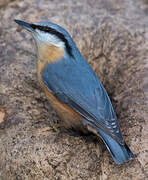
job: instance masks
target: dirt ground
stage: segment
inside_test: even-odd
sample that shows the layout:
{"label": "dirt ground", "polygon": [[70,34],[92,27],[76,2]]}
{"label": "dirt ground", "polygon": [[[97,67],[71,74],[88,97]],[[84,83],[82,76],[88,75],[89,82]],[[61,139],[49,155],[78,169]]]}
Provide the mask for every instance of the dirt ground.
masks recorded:
{"label": "dirt ground", "polygon": [[[48,180],[114,180],[144,180],[148,178],[148,91],[148,0],[104,0],[44,0],[0,0],[0,105],[6,114],[0,116],[5,118],[0,120],[0,180]],[[62,128],[55,132],[52,127],[60,124],[60,120],[52,109],[40,87],[36,75],[36,55],[31,36],[27,33],[19,28],[13,19],[21,19],[29,22],[46,21],[50,21],[58,24],[66,28],[71,34],[80,50],[84,56],[92,66],[107,90],[111,98],[120,123],[124,139],[135,154],[135,159],[123,165],[115,165],[104,145],[101,141],[94,136],[89,136],[85,137],[69,132]]]}

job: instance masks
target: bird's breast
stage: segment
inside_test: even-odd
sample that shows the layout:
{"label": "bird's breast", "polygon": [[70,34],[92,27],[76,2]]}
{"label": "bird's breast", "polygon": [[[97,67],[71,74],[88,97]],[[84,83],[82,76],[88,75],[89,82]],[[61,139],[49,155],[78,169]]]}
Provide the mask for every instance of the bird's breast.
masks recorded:
{"label": "bird's breast", "polygon": [[41,84],[42,79],[41,76],[42,73],[45,68],[46,65],[49,64],[54,64],[54,62],[59,61],[61,60],[64,54],[64,50],[63,48],[59,48],[55,46],[46,44],[44,43],[39,43],[41,44],[37,44],[38,55],[36,56],[38,56],[37,61],[37,73],[40,84]]}
{"label": "bird's breast", "polygon": [[41,43],[41,42],[37,44],[38,55],[38,59],[44,62],[53,63],[56,61],[60,60],[64,55],[64,49],[63,47],[59,47],[52,45],[50,45],[46,43]]}

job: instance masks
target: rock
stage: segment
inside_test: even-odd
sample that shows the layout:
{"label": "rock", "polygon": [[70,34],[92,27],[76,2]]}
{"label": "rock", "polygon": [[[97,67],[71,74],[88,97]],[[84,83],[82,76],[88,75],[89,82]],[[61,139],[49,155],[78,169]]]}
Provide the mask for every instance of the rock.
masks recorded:
{"label": "rock", "polygon": [[9,3],[12,1],[15,1],[13,0],[1,0],[0,3],[0,8],[6,7],[8,4]]}
{"label": "rock", "polygon": [[[148,26],[147,15],[148,6],[147,1],[129,0],[122,1],[112,0],[86,0],[72,1],[64,0],[46,1],[32,0],[20,1],[15,0],[0,9],[0,16],[1,20],[0,29],[0,100],[0,104],[6,111],[6,116],[4,120],[0,125],[0,179],[59,179],[109,179],[113,180],[118,179],[146,179],[147,175],[147,167],[148,159],[146,155],[148,145],[147,141],[148,93]],[[12,20],[17,19],[25,20],[29,22],[43,21],[51,21],[61,25],[67,29],[72,35],[81,52],[92,66],[107,90],[111,98],[120,123],[124,138],[135,154],[134,160],[123,165],[115,165],[105,147],[101,141],[94,137],[86,137],[73,135],[61,129],[59,133],[52,131],[52,126],[58,124],[60,120],[52,109],[40,87],[36,77],[36,56],[33,48],[32,39],[29,34],[19,28]]]}

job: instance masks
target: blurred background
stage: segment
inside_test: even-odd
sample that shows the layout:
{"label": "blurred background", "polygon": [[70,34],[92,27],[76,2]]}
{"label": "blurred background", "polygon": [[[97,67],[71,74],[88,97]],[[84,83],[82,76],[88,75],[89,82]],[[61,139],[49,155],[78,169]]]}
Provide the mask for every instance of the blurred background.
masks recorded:
{"label": "blurred background", "polygon": [[[148,19],[148,0],[54,0],[0,0],[0,155],[0,179],[4,180],[23,179],[49,179],[54,180],[91,179],[98,180],[113,179],[137,180],[146,179],[148,170],[148,141],[148,125],[147,121],[148,117]],[[86,59],[91,65],[107,90],[110,96],[119,120],[124,139],[135,154],[134,160],[123,165],[115,165],[101,140],[91,136],[85,137],[74,135],[61,128],[56,132],[51,128],[55,125],[60,124],[60,120],[52,109],[40,87],[36,75],[36,56],[32,37],[14,22],[14,18],[29,22],[48,21],[56,23],[64,27],[71,34],[79,49]]]}

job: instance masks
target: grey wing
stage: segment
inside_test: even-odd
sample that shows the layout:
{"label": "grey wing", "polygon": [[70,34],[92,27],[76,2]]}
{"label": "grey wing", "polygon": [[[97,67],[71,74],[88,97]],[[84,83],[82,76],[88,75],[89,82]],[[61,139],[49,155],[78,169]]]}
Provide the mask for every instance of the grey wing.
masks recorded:
{"label": "grey wing", "polygon": [[[60,72],[61,68],[61,64],[59,69],[58,64],[56,64],[56,67],[51,67],[55,65],[48,65],[46,69],[47,70],[44,70],[42,74],[42,78],[43,82],[48,89],[62,102],[70,106],[71,107],[83,117],[103,130],[120,144],[124,144],[119,125],[117,118],[115,114],[111,103],[106,91],[101,83],[92,71],[92,70],[87,67],[84,66],[84,68],[81,67],[81,73],[86,75],[85,76],[79,75],[78,74],[79,73],[78,68],[80,68],[73,65],[72,70],[68,66],[67,70],[65,67],[65,72]],[[76,76],[71,73],[77,74],[78,75]]]}

